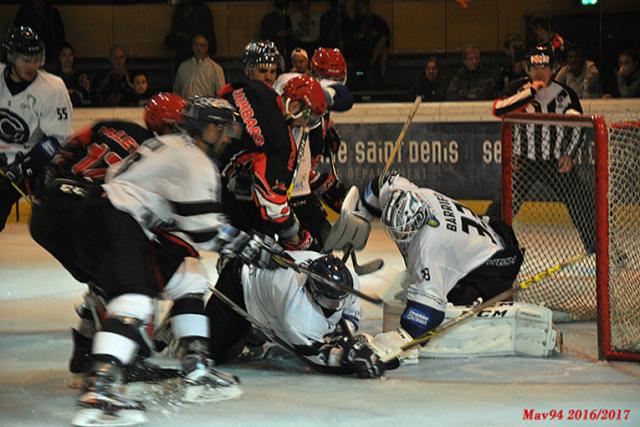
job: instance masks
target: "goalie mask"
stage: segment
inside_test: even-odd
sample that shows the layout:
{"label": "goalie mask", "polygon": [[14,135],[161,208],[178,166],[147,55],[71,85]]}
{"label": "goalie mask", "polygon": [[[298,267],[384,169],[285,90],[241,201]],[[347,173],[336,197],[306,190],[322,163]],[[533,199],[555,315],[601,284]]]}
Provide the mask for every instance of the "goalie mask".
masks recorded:
{"label": "goalie mask", "polygon": [[383,210],[381,218],[386,233],[396,242],[400,244],[406,244],[410,243],[414,236],[428,221],[430,214],[428,204],[410,191],[394,190],[391,194]]}
{"label": "goalie mask", "polygon": [[[348,288],[353,288],[353,279],[350,272],[343,262],[338,258],[332,255],[325,255],[314,260],[309,266],[312,271],[318,275],[330,281],[341,285]],[[313,279],[309,276],[305,285],[314,301],[324,309],[332,311],[337,311],[343,307],[345,298],[350,294],[347,291]]]}

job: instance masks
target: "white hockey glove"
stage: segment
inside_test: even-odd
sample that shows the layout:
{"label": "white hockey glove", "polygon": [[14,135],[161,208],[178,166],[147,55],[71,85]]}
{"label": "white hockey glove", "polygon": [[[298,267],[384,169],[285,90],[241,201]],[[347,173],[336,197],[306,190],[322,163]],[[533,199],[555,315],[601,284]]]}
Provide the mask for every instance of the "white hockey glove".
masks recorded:
{"label": "white hockey glove", "polygon": [[247,264],[255,265],[260,268],[274,269],[279,267],[272,258],[272,253],[280,253],[285,251],[272,239],[266,236],[261,236],[257,234],[250,235],[229,225],[225,225],[219,229],[219,233],[216,238],[217,242],[218,250],[221,254],[232,258],[238,256]]}

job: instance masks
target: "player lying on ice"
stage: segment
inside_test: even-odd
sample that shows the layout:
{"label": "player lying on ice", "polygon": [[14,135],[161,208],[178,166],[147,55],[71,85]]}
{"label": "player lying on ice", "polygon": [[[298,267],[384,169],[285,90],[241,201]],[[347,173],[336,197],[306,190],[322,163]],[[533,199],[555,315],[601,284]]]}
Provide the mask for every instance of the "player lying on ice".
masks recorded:
{"label": "player lying on ice", "polygon": [[237,111],[227,102],[220,99],[203,97],[190,100],[184,110],[181,125],[186,133],[159,136],[145,141],[139,149],[107,171],[104,193],[93,200],[99,209],[93,211],[100,226],[85,237],[102,249],[96,255],[101,261],[95,275],[107,297],[106,316],[102,323],[102,329],[95,334],[92,347],[92,365],[82,393],[78,400],[78,411],[71,424],[79,426],[111,425],[116,426],[139,424],[145,420],[144,405],[122,394],[122,367],[132,362],[141,346],[138,340],[141,326],[148,322],[153,313],[153,299],[161,293],[175,302],[171,311],[171,324],[178,343],[178,355],[182,368],[179,398],[186,402],[204,402],[234,398],[241,394],[236,378],[213,369],[209,351],[209,324],[204,312],[203,294],[209,289],[205,274],[186,274],[164,283],[157,274],[168,266],[158,264],[158,251],[163,251],[163,257],[175,258],[171,264],[175,271],[182,269],[185,261],[197,256],[197,250],[212,250],[263,267],[271,266],[271,252],[280,250],[276,243],[266,250],[259,237],[248,235],[227,224],[220,207],[221,182],[219,173],[211,157],[238,132]]}
{"label": "player lying on ice", "polygon": [[[486,300],[510,288],[517,276],[524,257],[511,227],[497,218],[480,219],[468,208],[457,201],[428,188],[420,188],[396,172],[392,172],[370,182],[364,192],[360,208],[366,213],[379,216],[386,232],[395,242],[405,261],[407,277],[406,305],[398,328],[375,336],[375,346],[391,354],[405,344],[439,326],[444,321],[448,303],[460,306],[471,305],[479,299]],[[555,344],[555,334],[551,328],[551,315],[549,309],[527,305],[526,310],[535,318],[545,318],[544,322],[535,322],[528,328],[516,329],[517,306],[506,307],[501,310],[515,312],[510,315],[498,318],[486,328],[478,328],[481,317],[473,318],[438,338],[440,348],[433,350],[432,354],[445,353],[458,357],[472,354],[516,354],[547,355],[553,351]],[[418,357],[417,347],[400,355],[409,364]],[[530,328],[538,328],[545,339],[538,340]],[[503,348],[491,348],[497,341],[514,351],[510,353]],[[454,313],[460,314],[459,306]]]}
{"label": "player lying on ice", "polygon": [[[307,365],[320,372],[338,374],[355,374],[361,378],[377,378],[389,369],[398,367],[397,359],[387,364],[382,362],[370,336],[366,334],[352,335],[358,329],[362,313],[358,297],[347,292],[289,269],[269,270],[248,265],[240,260],[234,259],[228,261],[222,268],[215,288],[232,302],[224,301],[214,294],[207,303],[206,311],[210,321],[211,339],[211,355],[217,364],[228,362],[239,356],[245,346],[256,347],[263,343],[255,338],[259,335],[252,332],[250,318],[272,340],[299,356]],[[288,251],[289,256],[299,263],[304,263],[316,274],[344,287],[359,290],[359,277],[337,257],[310,251]]]}

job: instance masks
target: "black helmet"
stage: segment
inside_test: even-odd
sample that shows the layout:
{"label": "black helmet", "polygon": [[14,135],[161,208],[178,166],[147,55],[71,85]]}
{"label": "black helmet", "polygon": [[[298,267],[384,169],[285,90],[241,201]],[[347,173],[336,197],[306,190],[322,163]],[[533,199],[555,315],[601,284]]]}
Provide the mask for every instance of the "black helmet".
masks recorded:
{"label": "black helmet", "polygon": [[555,60],[555,55],[552,46],[549,44],[536,45],[532,50],[530,50],[527,56],[527,61],[528,65],[532,66],[541,65],[551,67],[553,67]]}
{"label": "black helmet", "polygon": [[226,99],[211,97],[193,97],[188,100],[182,114],[182,121],[181,125],[185,130],[189,134],[200,137],[207,125],[211,123],[219,125],[224,134],[236,139],[240,137],[242,129],[238,119],[237,111]]}
{"label": "black helmet", "polygon": [[6,55],[7,62],[14,63],[17,55],[25,55],[29,56],[40,55],[44,56],[44,43],[36,33],[29,27],[20,26],[22,27],[13,27],[8,30],[6,35],[1,44],[2,48]]}
{"label": "black helmet", "polygon": [[267,40],[262,40],[258,41],[250,41],[245,47],[242,61],[243,69],[246,74],[252,68],[259,64],[276,64],[278,69],[284,69],[284,60],[274,42]]}
{"label": "black helmet", "polygon": [[[353,288],[353,279],[351,273],[342,261],[338,258],[332,255],[325,255],[312,261],[309,267],[316,274],[327,279],[332,282],[340,284],[342,287]],[[335,287],[309,277],[307,280],[306,285],[310,292],[313,299],[322,307],[331,310],[337,310],[341,307],[344,300],[349,294],[346,290]]]}

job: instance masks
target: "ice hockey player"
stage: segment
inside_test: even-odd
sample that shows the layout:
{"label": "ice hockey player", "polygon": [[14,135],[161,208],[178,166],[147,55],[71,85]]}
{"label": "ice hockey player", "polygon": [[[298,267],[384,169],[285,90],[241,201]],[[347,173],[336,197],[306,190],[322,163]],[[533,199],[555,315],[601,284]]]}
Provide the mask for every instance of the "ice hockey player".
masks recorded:
{"label": "ice hockey player", "polygon": [[44,43],[36,33],[28,27],[14,27],[9,29],[1,45],[5,63],[0,63],[0,123],[0,222],[0,232],[4,227],[12,207],[21,196],[16,187],[24,193],[29,193],[36,190],[37,183],[35,177],[50,160],[59,146],[65,143],[71,133],[72,105],[65,85],[61,79],[40,69],[45,61]]}
{"label": "ice hockey player", "polygon": [[[537,126],[536,132],[518,132],[513,135],[514,151],[517,155],[520,179],[514,181],[514,192],[520,195],[518,204],[513,207],[513,216],[517,213],[522,202],[527,199],[528,191],[538,180],[553,189],[559,199],[566,205],[572,219],[578,230],[586,252],[591,253],[595,252],[595,226],[594,191],[583,184],[574,165],[574,158],[583,148],[586,138],[581,128],[567,129],[561,132],[556,128],[544,126]],[[541,45],[534,48],[528,53],[527,71],[530,77],[515,89],[513,95],[494,101],[493,114],[500,118],[509,112],[520,111],[528,113],[579,114],[583,111],[578,97],[574,90],[552,79],[552,71],[554,64],[554,54],[551,45]],[[495,200],[486,212],[488,216],[501,216],[501,200]]]}
{"label": "ice hockey player", "polygon": [[[353,332],[357,331],[362,313],[357,297],[345,291],[297,273],[291,269],[268,270],[248,265],[237,259],[225,263],[215,287],[258,322],[271,328],[265,335],[274,335],[317,371],[338,374],[355,374],[362,378],[373,378],[381,376],[386,370],[397,367],[397,363],[384,364],[381,360],[369,335],[361,334],[351,338]],[[211,340],[211,355],[218,364],[234,360],[250,342],[251,323],[216,296],[212,295],[206,307],[212,333]],[[350,288],[359,289],[359,277],[337,257],[308,251],[292,251],[287,254],[297,262],[303,263],[320,276]]]}
{"label": "ice hockey player", "polygon": [[[201,97],[190,100],[184,111],[181,125],[187,133],[160,136],[147,140],[138,150],[108,169],[104,186],[105,196],[96,197],[103,202],[96,216],[102,226],[86,236],[90,246],[99,247],[95,242],[102,242],[99,256],[102,260],[99,282],[107,294],[107,311],[102,330],[95,333],[92,350],[92,367],[78,402],[78,410],[71,424],[80,426],[97,425],[131,425],[145,420],[143,403],[128,398],[120,392],[122,367],[132,361],[138,351],[137,332],[153,313],[153,298],[161,293],[175,302],[171,312],[171,326],[179,342],[178,356],[182,366],[183,400],[187,402],[217,401],[236,397],[241,393],[236,378],[213,369],[208,348],[209,329],[202,296],[209,286],[205,281],[177,280],[162,283],[161,277],[172,277],[166,269],[179,267],[185,259],[196,258],[198,249],[218,251],[229,257],[239,257],[249,264],[267,267],[272,264],[271,255],[258,236],[251,236],[229,225],[221,213],[221,181],[217,168],[209,156],[215,155],[239,130],[236,110],[226,101],[216,98]],[[158,262],[172,256],[174,263]],[[269,251],[277,251],[279,247],[273,243]],[[162,244],[152,245],[154,239]]]}
{"label": "ice hockey player", "polygon": [[296,216],[291,212],[287,199],[287,191],[292,181],[297,159],[297,150],[290,128],[316,122],[326,109],[326,99],[317,81],[308,77],[299,77],[290,81],[291,87],[283,99],[269,87],[258,81],[231,83],[223,88],[220,94],[238,109],[243,125],[241,139],[233,140],[219,159],[224,180],[233,198],[224,206],[229,206],[236,201],[239,207],[235,209],[232,221],[242,229],[247,230],[254,229],[269,235],[278,235],[280,240],[287,249],[299,250],[313,248],[314,242],[309,232],[301,226]]}
{"label": "ice hockey player", "polygon": [[[329,116],[331,111],[347,111],[353,106],[353,97],[344,84],[346,80],[346,63],[338,49],[318,48],[312,59],[314,77],[318,79],[327,100],[327,108],[321,121],[306,127],[293,127],[292,131],[299,152],[294,181],[289,196],[290,204],[303,226],[311,232],[313,238],[322,246],[330,228],[326,212],[322,204],[321,199],[336,212],[340,211],[341,202],[346,193],[346,188],[337,179],[333,156],[340,146],[340,138]],[[283,95],[285,87],[289,80],[300,75],[299,73],[284,73],[279,76],[274,87],[279,94]],[[326,172],[320,173],[318,166],[325,155],[329,159],[330,169]]]}
{"label": "ice hockey player", "polygon": [[242,61],[243,71],[247,80],[262,81],[270,87],[273,87],[277,77],[278,70],[284,70],[284,60],[276,46],[272,41],[266,40],[261,40],[257,41],[252,41],[245,46]]}
{"label": "ice hockey player", "polygon": [[361,199],[363,210],[380,217],[386,232],[396,244],[404,259],[409,278],[406,306],[401,316],[400,327],[377,336],[376,343],[380,348],[397,348],[437,327],[444,320],[447,302],[457,305],[471,305],[479,298],[486,300],[509,288],[516,278],[524,258],[513,230],[499,219],[490,219],[487,223],[472,213],[470,209],[457,201],[428,188],[420,188],[395,172],[384,174],[382,181],[375,179],[367,186]]}
{"label": "ice hockey player", "polygon": [[[96,218],[91,215],[92,209],[86,204],[89,191],[100,193],[107,168],[123,159],[138,148],[143,142],[156,134],[161,135],[176,131],[186,102],[182,97],[169,93],[160,93],[153,96],[145,107],[144,118],[146,129],[132,122],[117,120],[107,120],[99,121],[73,135],[54,157],[52,162],[46,169],[41,192],[34,200],[30,225],[30,232],[35,241],[52,254],[72,275],[76,280],[89,286],[84,303],[77,309],[80,320],[78,328],[72,330],[74,347],[69,367],[73,374],[84,374],[89,369],[92,338],[99,325],[95,324],[96,312],[100,307],[95,307],[103,295],[96,277],[92,274],[96,269],[95,263],[100,260],[95,255],[100,253],[99,248],[86,248],[73,242],[83,239],[85,231],[96,225]],[[195,261],[184,264],[189,267],[196,265]],[[145,356],[148,351],[141,351]]]}

